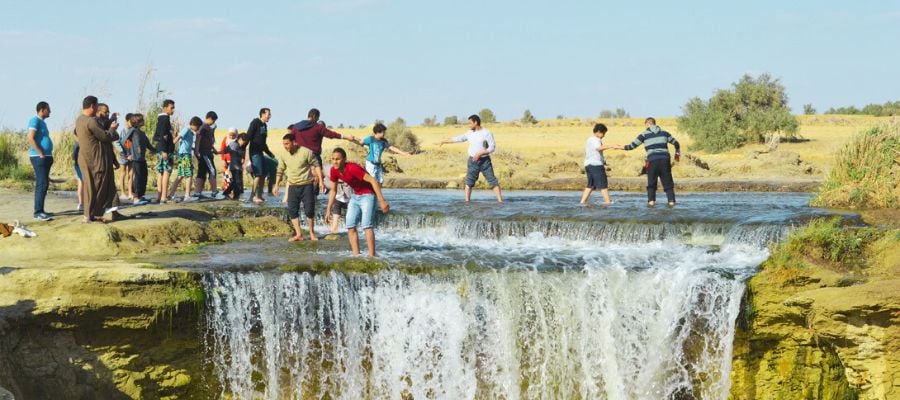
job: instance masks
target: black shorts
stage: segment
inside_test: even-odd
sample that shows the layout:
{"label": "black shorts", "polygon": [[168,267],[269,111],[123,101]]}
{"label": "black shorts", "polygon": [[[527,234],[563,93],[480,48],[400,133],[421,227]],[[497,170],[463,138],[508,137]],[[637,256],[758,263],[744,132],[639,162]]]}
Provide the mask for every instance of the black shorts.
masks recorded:
{"label": "black shorts", "polygon": [[348,203],[343,202],[336,200],[335,200],[333,205],[332,206],[332,214],[336,215],[337,216],[344,216],[345,218],[347,211],[348,207]]}
{"label": "black shorts", "polygon": [[598,166],[593,165],[589,165],[585,167],[587,178],[587,183],[586,188],[594,189],[595,190],[608,188],[608,181],[606,173],[605,166],[602,165]]}
{"label": "black shorts", "polygon": [[288,186],[288,202],[287,204],[289,217],[292,219],[299,218],[299,210],[302,202],[304,214],[307,218],[314,218],[315,212],[315,202],[316,196],[314,188],[312,184],[306,184],[308,185],[296,186]]}
{"label": "black shorts", "polygon": [[196,177],[199,179],[215,179],[216,171],[213,156],[210,152],[210,154],[202,154],[198,160],[198,171]]}

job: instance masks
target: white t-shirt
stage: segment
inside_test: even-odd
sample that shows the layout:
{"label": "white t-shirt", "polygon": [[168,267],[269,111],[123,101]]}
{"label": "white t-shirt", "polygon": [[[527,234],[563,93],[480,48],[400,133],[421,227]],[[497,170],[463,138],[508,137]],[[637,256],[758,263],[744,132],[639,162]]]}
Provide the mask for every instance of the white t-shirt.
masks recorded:
{"label": "white t-shirt", "polygon": [[585,157],[584,166],[601,166],[605,164],[605,159],[602,151],[597,150],[602,144],[601,139],[597,137],[592,135],[588,139],[586,143],[585,152],[586,150]]}
{"label": "white t-shirt", "polygon": [[472,157],[483,150],[487,149],[489,155],[495,151],[496,145],[492,134],[488,129],[483,128],[477,131],[473,130],[468,131],[464,134],[453,138],[453,142],[469,142],[468,155]]}

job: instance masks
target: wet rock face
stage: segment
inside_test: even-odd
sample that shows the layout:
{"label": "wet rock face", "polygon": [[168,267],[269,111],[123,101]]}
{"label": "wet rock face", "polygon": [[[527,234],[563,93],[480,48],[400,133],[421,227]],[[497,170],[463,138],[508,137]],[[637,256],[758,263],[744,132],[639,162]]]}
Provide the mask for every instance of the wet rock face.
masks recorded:
{"label": "wet rock face", "polygon": [[[809,246],[799,254],[792,254],[791,258],[802,260],[803,268],[791,268],[769,262],[763,266],[763,271],[748,282],[748,291],[753,295],[744,301],[748,314],[746,329],[737,331],[733,356],[731,398],[736,399],[900,399],[900,281],[897,277],[900,269],[900,236],[896,229],[885,229],[877,240],[864,244],[863,259],[854,259],[851,265],[823,262]],[[771,260],[778,256],[778,249]]]}
{"label": "wet rock face", "polygon": [[8,306],[0,306],[0,385],[20,399],[105,399],[208,398],[206,381],[204,377],[202,334],[199,328],[201,294],[189,277],[153,270],[144,273],[136,269],[128,273],[109,274],[71,269],[43,272],[54,277],[45,281],[35,279],[35,273],[10,273],[0,285],[0,290],[9,291],[7,284],[24,285],[17,276],[32,283],[35,292],[20,296],[27,299]]}

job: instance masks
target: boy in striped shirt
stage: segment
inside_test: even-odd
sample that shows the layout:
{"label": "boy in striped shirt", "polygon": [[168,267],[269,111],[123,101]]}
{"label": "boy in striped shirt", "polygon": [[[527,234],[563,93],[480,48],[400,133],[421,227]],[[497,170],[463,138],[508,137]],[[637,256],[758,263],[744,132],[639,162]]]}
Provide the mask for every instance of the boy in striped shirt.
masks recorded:
{"label": "boy in striped shirt", "polygon": [[643,144],[647,153],[647,160],[649,164],[647,175],[648,183],[647,187],[648,201],[649,206],[654,206],[656,201],[657,179],[661,181],[670,207],[675,205],[674,183],[671,171],[671,162],[668,147],[670,143],[675,147],[675,162],[680,161],[680,144],[671,134],[663,130],[656,124],[656,120],[652,117],[648,117],[645,121],[646,130],[639,135],[632,143],[621,147],[625,150],[632,150]]}

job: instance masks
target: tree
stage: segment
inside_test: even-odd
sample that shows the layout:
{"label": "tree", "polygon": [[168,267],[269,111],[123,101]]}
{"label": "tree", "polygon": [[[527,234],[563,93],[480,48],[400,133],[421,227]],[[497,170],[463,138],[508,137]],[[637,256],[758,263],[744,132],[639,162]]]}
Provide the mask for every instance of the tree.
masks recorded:
{"label": "tree", "polygon": [[815,108],[814,108],[812,104],[806,104],[803,106],[804,110],[804,114],[807,115],[815,115],[817,112]]}
{"label": "tree", "polygon": [[480,111],[479,112],[478,114],[483,124],[484,123],[493,123],[497,122],[495,114],[489,108],[485,108]]}
{"label": "tree", "polygon": [[599,117],[605,119],[609,119],[614,118],[614,115],[612,111],[604,109],[605,110],[601,110]]}
{"label": "tree", "polygon": [[444,120],[443,125],[448,126],[458,125],[459,123],[459,119],[457,116],[453,115],[452,116],[448,116],[444,118]]}
{"label": "tree", "polygon": [[558,120],[562,120],[565,119],[564,115],[560,114],[556,116],[557,121]]}
{"label": "tree", "polygon": [[420,144],[419,140],[403,119],[398,117],[395,121],[388,125],[385,137],[391,144],[399,148],[412,153],[416,153],[420,152]]}
{"label": "tree", "polygon": [[630,118],[630,114],[626,112],[624,108],[617,108],[615,111],[615,118]]}
{"label": "tree", "polygon": [[427,126],[429,127],[436,126],[438,125],[437,118],[436,116],[433,116],[429,118],[425,118],[423,121],[423,126]]}
{"label": "tree", "polygon": [[531,124],[535,124],[539,121],[531,114],[530,110],[526,109],[523,114],[523,118],[522,116],[521,121],[523,123]]}
{"label": "tree", "polygon": [[768,74],[763,74],[756,78],[746,74],[736,83],[732,84],[732,88],[719,90],[707,101],[696,98],[690,99],[683,109],[683,114],[679,119],[679,128],[693,138],[695,147],[715,153],[729,150],[750,143],[764,143],[769,139],[781,137],[794,137],[799,129],[798,121],[791,113],[787,105],[788,99],[783,85]]}

